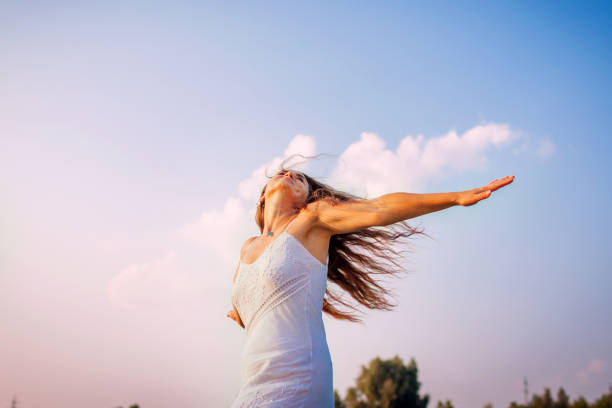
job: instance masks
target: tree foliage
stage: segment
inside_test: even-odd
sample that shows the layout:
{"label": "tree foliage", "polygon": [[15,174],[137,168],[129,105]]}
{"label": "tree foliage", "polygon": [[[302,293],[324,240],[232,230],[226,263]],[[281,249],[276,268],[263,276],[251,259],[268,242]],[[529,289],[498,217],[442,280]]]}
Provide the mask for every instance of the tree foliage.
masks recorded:
{"label": "tree foliage", "polygon": [[[413,357],[406,366],[400,357],[396,355],[392,359],[384,360],[379,357],[372,359],[367,366],[361,366],[361,372],[356,379],[355,385],[348,388],[343,400],[338,391],[334,389],[334,408],[426,408],[430,400],[429,394],[419,395],[421,384],[418,380],[418,367]],[[532,394],[531,399],[526,405],[512,401],[508,408],[612,408],[612,389],[597,399],[593,403],[589,403],[583,396],[579,396],[572,402],[563,387],[559,387],[555,397],[549,388],[545,387],[542,394]],[[454,408],[453,404],[449,399],[444,401],[438,401],[436,408]],[[487,403],[483,408],[493,408],[492,403]]]}
{"label": "tree foliage", "polygon": [[509,408],[612,408],[612,399],[610,394],[604,394],[598,399],[591,404],[590,405],[583,396],[580,396],[570,403],[570,398],[562,386],[560,387],[557,393],[556,401],[553,397],[550,389],[546,387],[542,395],[534,394],[527,405],[513,402],[509,405]]}
{"label": "tree foliage", "polygon": [[420,396],[419,391],[421,384],[418,380],[418,368],[413,357],[406,366],[398,355],[386,361],[376,356],[367,366],[362,366],[360,375],[356,378],[356,386],[348,388],[344,400],[338,395],[335,406],[345,408],[426,408],[429,401],[429,395]]}

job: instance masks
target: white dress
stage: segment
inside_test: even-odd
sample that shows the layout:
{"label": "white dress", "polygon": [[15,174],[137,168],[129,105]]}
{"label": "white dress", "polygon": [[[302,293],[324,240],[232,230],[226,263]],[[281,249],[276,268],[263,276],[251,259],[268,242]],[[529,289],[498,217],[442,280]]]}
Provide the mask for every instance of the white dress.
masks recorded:
{"label": "white dress", "polygon": [[328,267],[312,255],[288,230],[294,218],[280,235],[273,239],[255,262],[248,264],[241,262],[231,293],[232,302],[238,311],[246,330],[246,341],[242,355],[241,368],[242,386],[230,408],[262,407],[269,408],[334,408],[332,365],[322,315],[323,299],[326,287]]}

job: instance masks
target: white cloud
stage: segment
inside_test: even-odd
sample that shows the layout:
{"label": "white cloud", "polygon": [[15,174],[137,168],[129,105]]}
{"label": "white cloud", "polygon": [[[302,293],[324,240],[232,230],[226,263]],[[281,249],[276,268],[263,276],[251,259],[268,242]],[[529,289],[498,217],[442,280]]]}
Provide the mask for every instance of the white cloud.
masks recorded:
{"label": "white cloud", "polygon": [[577,376],[580,384],[584,385],[588,383],[591,378],[595,375],[602,372],[606,365],[605,361],[598,359],[593,358],[588,365],[577,372]]}
{"label": "white cloud", "polygon": [[[361,195],[370,197],[394,191],[414,191],[424,186],[434,178],[441,177],[445,171],[464,171],[481,169],[486,163],[486,150],[491,147],[499,149],[510,143],[518,134],[505,124],[490,123],[476,126],[459,135],[453,130],[441,136],[427,139],[422,135],[408,136],[401,140],[395,151],[388,149],[384,140],[375,133],[362,132],[360,140],[348,146],[341,156],[328,182],[335,187]],[[266,172],[271,175],[285,158],[295,154],[310,156],[315,154],[316,143],[313,137],[299,134],[295,136],[289,143],[282,156],[277,156],[260,166],[238,185],[239,196],[229,197],[225,202],[223,208],[204,211],[197,220],[179,229],[179,235],[188,241],[207,250],[204,263],[198,270],[234,270],[238,261],[240,248],[245,239],[259,232],[254,220],[257,199],[261,189],[267,181]],[[218,291],[221,297],[227,290],[223,286],[231,283],[230,277],[214,273],[205,277],[182,273],[175,252],[171,251],[160,259],[147,263],[127,267],[110,281],[108,291],[111,303],[131,308],[144,305],[159,306],[193,298],[195,289]],[[309,166],[309,160],[297,165],[305,159],[296,157],[285,165],[306,171]]]}
{"label": "white cloud", "polygon": [[150,262],[128,266],[117,275],[111,279],[108,285],[108,297],[111,304],[133,310],[143,307],[160,308],[175,305],[183,300],[191,298],[193,287],[188,277],[180,272],[176,264],[176,255],[175,251],[171,251],[159,259]]}
{"label": "white cloud", "polygon": [[[257,201],[261,190],[267,182],[266,169],[270,175],[277,170],[282,161],[294,154],[300,154],[304,156],[309,156],[315,153],[316,142],[312,137],[299,134],[292,139],[284,152],[283,156],[278,156],[260,166],[246,179],[240,182],[238,186],[240,197],[231,197],[227,199],[223,209],[206,211],[200,216],[199,220],[185,227],[180,231],[183,237],[203,247],[211,248],[226,261],[236,260],[239,254],[239,249],[246,238],[258,232],[254,219]],[[289,162],[284,165],[304,170],[308,167],[308,162],[297,164],[305,159],[295,157]]]}
{"label": "white cloud", "polygon": [[525,154],[534,155],[541,159],[547,159],[554,155],[556,151],[556,146],[554,142],[548,138],[542,138],[535,142],[527,135],[521,134],[521,141],[520,145],[514,147],[511,151],[515,154]]}
{"label": "white cloud", "polygon": [[354,193],[372,198],[393,191],[414,191],[421,188],[434,178],[440,177],[448,170],[462,171],[483,169],[487,162],[485,154],[486,149],[493,146],[499,150],[520,136],[518,132],[511,130],[507,124],[490,123],[476,126],[459,135],[453,129],[443,136],[426,139],[421,134],[414,137],[409,135],[401,140],[396,151],[387,149],[385,141],[376,134],[365,132],[361,134],[361,139],[348,147],[340,156],[338,164],[331,177],[331,183],[345,188]]}
{"label": "white cloud", "polygon": [[[282,156],[278,156],[260,166],[246,179],[239,183],[240,197],[228,197],[222,209],[205,210],[196,221],[178,229],[178,235],[199,247],[208,249],[206,264],[200,270],[233,270],[236,266],[239,256],[239,249],[246,238],[259,232],[254,220],[257,199],[260,191],[268,180],[265,176],[266,168],[269,175],[276,170],[283,160],[294,154],[310,156],[315,153],[315,141],[312,137],[300,134],[295,136],[289,143]],[[176,252],[172,251],[162,258],[148,263],[130,266],[124,269],[109,282],[108,295],[110,303],[132,309],[175,304],[203,296],[196,290],[211,290],[210,286],[219,286],[221,295],[227,291],[220,286],[232,281],[230,277],[213,273],[205,278],[181,273],[181,268],[178,264]],[[304,159],[296,157],[284,165],[303,170],[308,167],[308,163],[296,164]]]}
{"label": "white cloud", "polygon": [[[263,164],[252,172],[250,176],[239,183],[238,188],[241,198],[247,200],[256,204],[258,198],[262,188],[267,183],[266,170],[269,177],[276,171],[283,160],[294,154],[300,154],[304,156],[309,156],[315,154],[316,143],[313,137],[299,134],[291,140],[282,157],[278,156]],[[308,162],[297,164],[304,159],[297,157],[285,165],[296,169],[305,171],[309,166]],[[292,163],[296,163],[295,165],[291,166]]]}
{"label": "white cloud", "polygon": [[543,159],[545,159],[551,156],[555,153],[555,146],[553,142],[547,139],[541,139],[538,144],[536,152],[539,157]]}
{"label": "white cloud", "polygon": [[253,202],[252,208],[249,212],[241,199],[235,197],[231,197],[226,200],[223,209],[206,211],[202,213],[198,220],[182,228],[179,232],[182,237],[201,247],[210,249],[221,258],[226,260],[235,259],[238,255],[238,251],[248,232],[249,223],[254,225],[254,216],[255,206]]}
{"label": "white cloud", "polygon": [[314,154],[316,146],[316,142],[313,137],[305,135],[299,134],[293,138],[284,152],[284,156],[288,157],[294,154],[300,154],[305,156]]}

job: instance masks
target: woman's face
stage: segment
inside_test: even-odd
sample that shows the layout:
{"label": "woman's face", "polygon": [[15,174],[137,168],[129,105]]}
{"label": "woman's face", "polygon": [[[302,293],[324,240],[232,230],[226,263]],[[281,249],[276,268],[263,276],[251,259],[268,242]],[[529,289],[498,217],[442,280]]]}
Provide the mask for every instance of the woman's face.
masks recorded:
{"label": "woman's face", "polygon": [[284,171],[280,171],[271,178],[268,182],[266,189],[267,192],[280,187],[283,185],[291,191],[294,198],[300,204],[306,201],[308,193],[308,183],[304,175],[293,170],[288,170]]}

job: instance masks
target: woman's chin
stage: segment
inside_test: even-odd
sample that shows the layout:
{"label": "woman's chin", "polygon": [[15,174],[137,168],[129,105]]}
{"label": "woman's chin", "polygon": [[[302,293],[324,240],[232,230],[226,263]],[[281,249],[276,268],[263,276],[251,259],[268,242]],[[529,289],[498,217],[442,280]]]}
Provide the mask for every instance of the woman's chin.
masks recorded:
{"label": "woman's chin", "polygon": [[269,189],[269,192],[277,191],[280,192],[282,191],[282,194],[285,195],[295,196],[295,192],[290,184],[286,182],[280,181],[278,183],[273,186]]}

